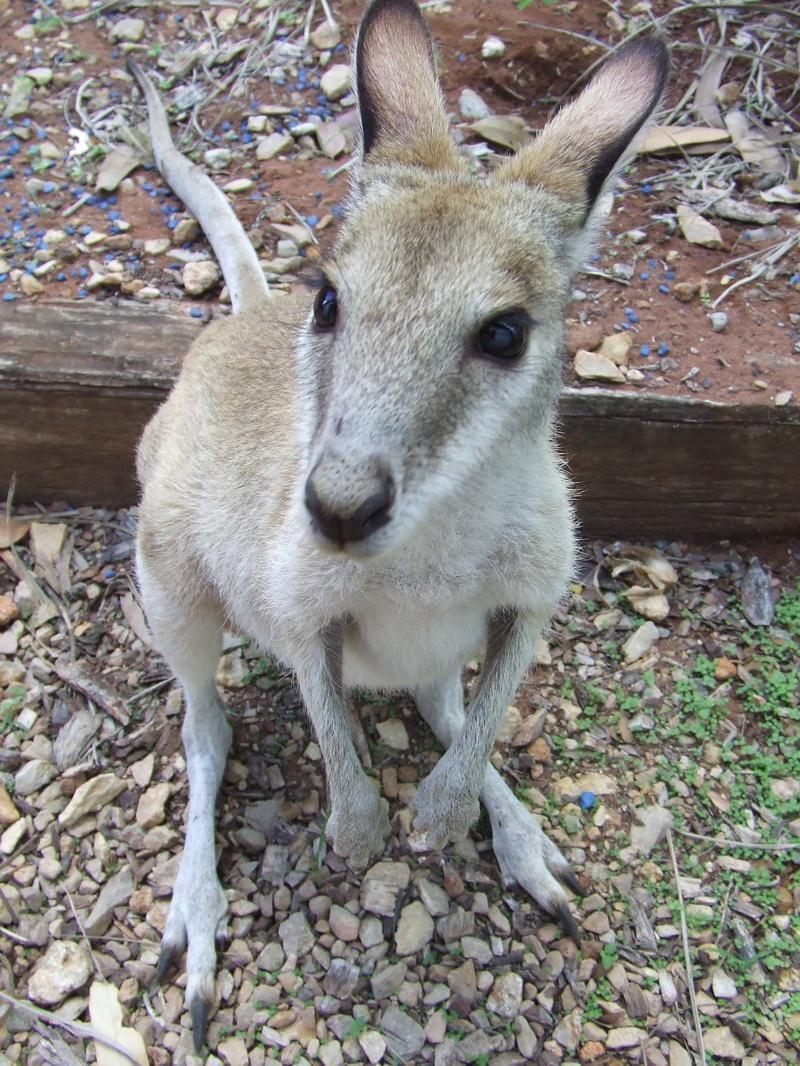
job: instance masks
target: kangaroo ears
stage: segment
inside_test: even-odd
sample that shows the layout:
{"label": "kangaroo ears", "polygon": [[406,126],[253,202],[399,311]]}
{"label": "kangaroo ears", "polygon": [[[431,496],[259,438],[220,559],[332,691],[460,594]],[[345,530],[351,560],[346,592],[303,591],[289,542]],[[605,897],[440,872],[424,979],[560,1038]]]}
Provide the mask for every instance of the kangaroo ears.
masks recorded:
{"label": "kangaroo ears", "polygon": [[370,163],[393,163],[447,170],[462,169],[463,165],[450,135],[444,100],[436,73],[432,41],[426,22],[414,0],[373,0],[360,25],[355,53],[356,82],[361,119],[363,159]]}
{"label": "kangaroo ears", "polygon": [[652,38],[629,43],[605,64],[580,95],[556,114],[531,144],[499,168],[495,176],[496,181],[514,181],[544,187],[581,211],[579,225],[584,225],[607,180],[622,164],[634,138],[658,106],[668,74],[668,51],[662,42]]}

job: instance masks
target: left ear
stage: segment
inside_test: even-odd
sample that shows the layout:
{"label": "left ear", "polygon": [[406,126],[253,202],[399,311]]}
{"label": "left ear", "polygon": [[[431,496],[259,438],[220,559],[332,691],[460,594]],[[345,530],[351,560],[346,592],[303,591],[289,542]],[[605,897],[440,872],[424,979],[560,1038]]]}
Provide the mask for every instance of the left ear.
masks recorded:
{"label": "left ear", "polygon": [[623,163],[636,135],[644,126],[659,104],[668,74],[668,52],[662,42],[650,38],[629,43],[605,64],[578,98],[560,110],[538,135],[532,143],[498,169],[494,180],[523,182],[532,186],[542,186],[577,209],[576,222],[579,227],[586,222],[606,182]]}

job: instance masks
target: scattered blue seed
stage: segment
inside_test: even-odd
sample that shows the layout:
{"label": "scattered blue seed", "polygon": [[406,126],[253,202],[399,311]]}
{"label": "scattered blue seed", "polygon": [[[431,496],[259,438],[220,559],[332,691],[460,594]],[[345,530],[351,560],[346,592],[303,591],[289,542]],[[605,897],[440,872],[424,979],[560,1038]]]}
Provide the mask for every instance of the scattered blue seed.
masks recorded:
{"label": "scattered blue seed", "polygon": [[640,317],[637,312],[630,308],[625,308],[624,313],[626,317],[630,323],[635,324],[640,321]]}
{"label": "scattered blue seed", "polygon": [[644,195],[648,195],[652,194],[654,190],[652,185],[649,183],[644,183],[641,187],[641,191]]}
{"label": "scattered blue seed", "polygon": [[190,313],[191,317],[196,318],[201,318],[203,313],[201,308],[194,307],[190,309]]}
{"label": "scattered blue seed", "polygon": [[648,280],[650,276],[649,271],[643,271],[640,275],[640,279],[644,281]]}
{"label": "scattered blue seed", "polygon": [[668,284],[660,284],[658,287],[658,291],[663,294],[667,294],[670,290]]}
{"label": "scattered blue seed", "polygon": [[640,348],[640,356],[643,358],[647,358],[651,355],[651,350],[649,345],[642,345]]}
{"label": "scattered blue seed", "polygon": [[7,292],[3,294],[3,302],[10,302],[15,301],[18,297],[13,293]]}
{"label": "scattered blue seed", "polygon": [[657,353],[660,357],[664,357],[669,353],[670,349],[668,344],[663,343],[657,348]]}
{"label": "scattered blue seed", "polygon": [[586,811],[592,809],[596,803],[596,794],[590,791],[583,791],[578,798],[578,802],[581,809]]}

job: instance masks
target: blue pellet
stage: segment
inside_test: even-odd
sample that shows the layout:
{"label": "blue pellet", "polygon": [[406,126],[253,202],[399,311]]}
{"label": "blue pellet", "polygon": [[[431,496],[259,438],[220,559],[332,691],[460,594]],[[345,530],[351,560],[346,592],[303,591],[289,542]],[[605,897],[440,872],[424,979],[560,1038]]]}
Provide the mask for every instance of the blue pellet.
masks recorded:
{"label": "blue pellet", "polygon": [[81,278],[85,278],[89,276],[89,269],[83,266],[78,269],[78,276]]}
{"label": "blue pellet", "polygon": [[596,794],[590,791],[583,791],[578,798],[578,804],[582,810],[590,810],[596,805]]}
{"label": "blue pellet", "polygon": [[635,324],[640,321],[640,317],[637,312],[630,308],[625,308],[624,313],[627,319],[630,323]]}
{"label": "blue pellet", "polygon": [[663,294],[667,294],[670,290],[668,285],[663,283],[658,286],[658,291]]}
{"label": "blue pellet", "polygon": [[87,298],[89,294],[87,289],[83,288],[79,288],[77,294],[77,298],[83,299]]}
{"label": "blue pellet", "polygon": [[3,302],[11,302],[17,299],[16,294],[9,292],[3,293]]}
{"label": "blue pellet", "polygon": [[652,185],[649,183],[644,183],[641,187],[641,191],[644,195],[648,195],[652,194],[654,190]]}
{"label": "blue pellet", "polygon": [[657,352],[658,356],[663,357],[669,353],[670,349],[668,344],[663,343],[658,347]]}
{"label": "blue pellet", "polygon": [[650,275],[648,271],[643,271],[640,275],[640,279],[644,281],[650,280],[649,279]]}
{"label": "blue pellet", "polygon": [[651,350],[649,345],[642,345],[640,348],[640,356],[643,358],[647,358],[651,355]]}
{"label": "blue pellet", "polygon": [[201,309],[196,307],[190,308],[190,312],[191,317],[196,318],[201,318],[203,313]]}
{"label": "blue pellet", "polygon": [[667,281],[673,281],[675,278],[675,270],[666,270],[664,276]]}
{"label": "blue pellet", "polygon": [[66,273],[60,272],[55,275],[55,280],[59,282],[63,282],[67,280]]}
{"label": "blue pellet", "polygon": [[305,220],[308,226],[312,228],[316,227],[319,221],[319,217],[313,214],[306,216]]}

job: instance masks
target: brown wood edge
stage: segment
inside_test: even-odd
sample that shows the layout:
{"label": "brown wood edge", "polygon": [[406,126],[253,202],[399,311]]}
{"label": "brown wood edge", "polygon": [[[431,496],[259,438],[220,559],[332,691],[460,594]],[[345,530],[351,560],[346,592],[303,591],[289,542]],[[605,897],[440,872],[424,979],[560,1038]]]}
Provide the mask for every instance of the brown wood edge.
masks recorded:
{"label": "brown wood edge", "polygon": [[[800,534],[800,409],[795,406],[720,403],[696,398],[679,398],[601,388],[564,388],[560,406],[559,437],[577,488],[576,503],[584,527],[591,535],[708,538]],[[109,301],[87,304],[0,304],[0,492],[16,472],[18,500],[119,506],[136,502],[132,455],[141,429],[169,389],[185,352],[203,327],[183,309]]]}

